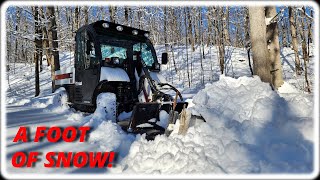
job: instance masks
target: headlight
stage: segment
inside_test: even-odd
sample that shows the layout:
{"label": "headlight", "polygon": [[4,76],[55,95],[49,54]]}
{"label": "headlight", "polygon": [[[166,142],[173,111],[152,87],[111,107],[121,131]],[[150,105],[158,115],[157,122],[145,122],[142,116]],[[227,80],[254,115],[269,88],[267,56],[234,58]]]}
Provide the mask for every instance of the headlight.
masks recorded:
{"label": "headlight", "polygon": [[132,33],[133,35],[137,35],[138,33],[138,31],[137,30],[133,30]]}
{"label": "headlight", "polygon": [[150,34],[146,33],[143,35],[147,38],[150,36],[148,35]]}
{"label": "headlight", "polygon": [[109,24],[108,23],[104,23],[101,25],[105,28],[109,28]]}
{"label": "headlight", "polygon": [[123,29],[123,27],[122,26],[118,26],[115,28],[119,31],[122,31]]}

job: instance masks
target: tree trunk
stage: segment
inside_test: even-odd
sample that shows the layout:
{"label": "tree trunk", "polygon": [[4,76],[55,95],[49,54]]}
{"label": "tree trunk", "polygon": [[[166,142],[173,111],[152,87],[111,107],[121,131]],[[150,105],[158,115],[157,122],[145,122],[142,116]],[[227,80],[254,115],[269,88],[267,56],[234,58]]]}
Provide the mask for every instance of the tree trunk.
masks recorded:
{"label": "tree trunk", "polygon": [[215,15],[216,22],[215,23],[216,39],[218,47],[218,53],[220,70],[221,74],[224,74],[224,65],[225,53],[224,40],[223,23],[222,15],[223,11],[222,7],[217,7]]}
{"label": "tree trunk", "polygon": [[[280,49],[278,33],[278,26],[277,22],[273,23],[272,23],[267,26],[267,39],[269,55],[269,60],[271,64],[271,71],[272,81],[272,85],[277,89],[283,84],[283,80],[282,73],[283,73],[280,58]],[[265,14],[266,14],[266,18],[272,18],[276,16],[277,15],[276,8],[275,6],[268,6],[270,7],[266,7]]]}
{"label": "tree trunk", "polygon": [[114,23],[115,23],[115,10],[116,12],[115,6],[109,6],[109,7],[110,21]]}
{"label": "tree trunk", "polygon": [[89,20],[88,16],[89,12],[88,14],[88,8],[89,7],[85,6],[83,7],[83,11],[85,19],[85,25],[88,25],[89,24]]}
{"label": "tree trunk", "polygon": [[199,51],[200,59],[201,75],[202,76],[201,79],[202,77],[201,81],[203,85],[204,83],[204,70],[203,66],[204,52],[203,39],[202,26],[203,28],[202,17],[201,6],[199,9],[199,37],[200,43],[199,45],[200,49],[199,47],[200,53]]}
{"label": "tree trunk", "polygon": [[245,33],[245,43],[244,43],[246,50],[247,48],[248,63],[251,74],[252,75],[254,74],[253,71],[251,63],[250,55],[251,45],[250,38],[250,34],[249,17],[249,12],[248,12],[249,10],[247,8],[244,10],[245,14],[245,27],[244,25]]}
{"label": "tree trunk", "polygon": [[240,24],[241,23],[237,23],[236,28],[236,42],[235,40],[236,44],[235,42],[235,47],[243,47],[242,44],[241,39]]}
{"label": "tree trunk", "polygon": [[282,23],[281,21],[281,27],[282,41],[282,46],[284,47],[288,47],[287,36],[287,32],[286,28],[287,30],[286,22],[284,19]]}
{"label": "tree trunk", "polygon": [[100,18],[99,16],[100,20],[104,20],[105,19],[105,15],[104,8],[103,6],[100,6],[99,10]]}
{"label": "tree trunk", "polygon": [[265,82],[272,83],[271,79],[270,68],[270,64],[268,56],[269,56],[267,47],[266,34],[265,13],[264,7],[259,7],[249,6],[249,10],[250,30],[250,37],[252,46],[253,62],[254,70],[254,74],[259,76],[262,81]]}
{"label": "tree trunk", "polygon": [[125,21],[127,22],[125,22],[128,27],[129,25],[129,14],[130,8],[126,6],[125,9],[125,13],[124,11],[125,17]]}
{"label": "tree trunk", "polygon": [[210,7],[208,7],[207,10],[208,11],[206,15],[207,21],[208,22],[207,29],[207,47],[211,46],[212,44],[212,40],[211,42],[213,32],[212,31],[212,12]]}
{"label": "tree trunk", "polygon": [[190,45],[191,43],[192,51],[195,51],[194,42],[194,40],[192,30],[192,29],[191,12],[190,14],[191,9],[189,7],[187,12],[188,26],[188,41]]}
{"label": "tree trunk", "polygon": [[222,9],[223,15],[223,21],[222,19],[223,25],[223,30],[225,43],[228,45],[230,45],[229,30],[229,7],[226,7],[226,8],[224,13]]}
{"label": "tree trunk", "polygon": [[198,21],[199,17],[197,14],[198,14],[198,7],[193,7],[192,9],[193,21],[192,21],[194,33],[195,39],[195,45],[199,45],[200,44],[199,41],[200,43],[199,32],[199,22],[198,24],[199,20]]}
{"label": "tree trunk", "polygon": [[34,6],[36,7],[33,7],[33,11],[35,23],[35,43],[34,61],[35,63],[35,97],[37,97],[40,93],[39,76],[39,65],[41,46],[41,37],[42,37],[40,29],[40,25],[39,10],[38,6]]}
{"label": "tree trunk", "polygon": [[299,75],[301,74],[301,70],[300,61],[298,50],[297,33],[296,25],[294,21],[294,9],[291,7],[289,7],[289,15],[290,25],[291,33],[292,45],[295,55],[295,70],[297,75]]}
{"label": "tree trunk", "polygon": [[167,6],[165,6],[164,9],[164,34],[165,46],[165,50],[167,54],[168,52],[168,40],[167,33],[168,35],[167,31],[167,28],[168,24],[167,19],[168,15],[167,10]]}
{"label": "tree trunk", "polygon": [[76,30],[75,31],[79,29],[79,6],[77,6],[75,7],[74,18],[74,22],[73,23],[75,28],[72,30]]}
{"label": "tree trunk", "polygon": [[[301,18],[300,21],[301,26],[300,31],[300,35],[302,42],[301,41],[302,47],[303,56],[304,62],[304,73],[306,85],[306,91],[310,93],[311,92],[310,85],[308,78],[308,72],[307,63],[309,60],[308,52],[307,51],[306,34],[305,28],[305,24],[304,19],[306,18]],[[304,7],[303,10],[305,11]],[[300,14],[301,16],[301,13]]]}
{"label": "tree trunk", "polygon": [[[310,43],[313,43],[312,26],[313,22],[310,22],[309,26],[308,24],[308,57],[310,54]],[[313,12],[311,9],[311,13],[310,11],[311,14],[310,15],[313,19]]]}
{"label": "tree trunk", "polygon": [[144,8],[142,5],[140,8],[139,6],[138,14],[138,18],[139,16],[138,21],[139,25],[139,29],[143,29],[143,25],[142,27],[143,24],[142,24],[144,21],[143,22],[144,18]]}
{"label": "tree trunk", "polygon": [[49,45],[52,49],[51,54],[51,68],[52,86],[52,92],[56,91],[55,90],[55,82],[54,84],[55,78],[55,71],[59,70],[60,68],[59,55],[57,33],[57,29],[55,16],[54,7],[50,6],[48,6],[46,11],[49,22],[49,33],[48,37],[50,38],[49,41]]}
{"label": "tree trunk", "polygon": [[14,75],[15,73],[15,65],[18,59],[18,63],[20,59],[19,56],[20,58],[18,51],[18,33],[20,29],[20,19],[21,13],[20,8],[17,8],[16,17],[17,18],[16,21],[15,32],[16,30],[15,45],[15,49],[14,64]]}
{"label": "tree trunk", "polygon": [[[73,38],[72,34],[73,36],[72,20],[73,20],[72,17],[72,11],[71,7],[65,7],[66,13],[66,19],[69,33],[70,32],[72,32],[68,34],[68,36],[71,40]],[[73,47],[72,44],[73,43],[68,43],[67,45],[67,49],[68,47],[70,52],[71,52]]]}
{"label": "tree trunk", "polygon": [[[46,26],[47,24],[48,23],[44,22],[46,24],[42,25],[42,31],[43,35],[42,46],[44,51],[43,51],[46,57],[47,62],[47,66],[49,66],[51,62],[50,59],[51,61],[49,54],[50,54],[49,51],[50,51],[49,46],[48,34]],[[42,7],[40,7],[40,12],[39,10],[40,16],[43,19],[45,19],[44,12],[44,8]],[[42,62],[42,59],[41,60]]]}
{"label": "tree trunk", "polygon": [[250,33],[249,18],[249,13],[247,9],[245,12],[245,29],[244,27],[245,31],[245,44],[248,48],[250,45]]}
{"label": "tree trunk", "polygon": [[187,71],[188,83],[189,87],[188,85],[189,89],[191,85],[189,70],[188,54],[188,42],[191,42],[189,41],[188,40],[188,35],[191,35],[188,33],[187,32],[188,27],[187,20],[189,17],[189,13],[187,13],[187,7],[184,8],[185,14],[185,36],[186,36],[185,38],[186,50],[187,66]]}

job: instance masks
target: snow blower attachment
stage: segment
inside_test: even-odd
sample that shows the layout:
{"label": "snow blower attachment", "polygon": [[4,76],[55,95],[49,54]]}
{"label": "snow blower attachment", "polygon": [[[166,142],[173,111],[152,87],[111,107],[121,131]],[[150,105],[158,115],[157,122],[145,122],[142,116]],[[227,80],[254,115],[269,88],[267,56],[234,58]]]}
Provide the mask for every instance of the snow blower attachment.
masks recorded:
{"label": "snow blower attachment", "polygon": [[[168,130],[169,125],[175,123],[179,116],[179,113],[184,109],[185,109],[188,104],[187,102],[183,102],[183,98],[180,92],[176,88],[171,85],[167,83],[160,83],[156,84],[156,83],[151,77],[147,66],[143,60],[138,57],[138,60],[141,61],[142,69],[144,73],[144,77],[147,81],[152,93],[152,102],[138,103],[134,106],[129,126],[127,130],[129,132],[137,133],[142,134],[146,133],[146,139],[154,139],[155,136],[159,134],[164,134],[166,131],[166,135],[170,135],[171,130]],[[165,124],[165,127],[157,124],[162,119],[159,119],[159,112],[162,110],[169,112],[168,124]],[[172,90],[174,90],[176,94],[174,100],[171,96],[160,91],[158,87],[163,87],[168,86]],[[177,102],[178,97],[180,98],[181,102]]]}
{"label": "snow blower attachment", "polygon": [[[187,108],[188,103],[183,101],[181,93],[174,87],[166,82],[164,77],[159,73],[161,69],[156,54],[154,47],[148,37],[150,32],[105,21],[98,21],[91,24],[83,26],[77,30],[75,38],[76,42],[75,45],[74,66],[59,70],[55,72],[55,88],[64,87],[68,95],[68,100],[75,109],[88,112],[94,112],[97,106],[98,99],[98,95],[102,93],[113,93],[116,97],[115,107],[110,108],[102,107],[105,109],[116,109],[116,121],[124,130],[128,132],[141,134],[146,133],[148,139],[153,139],[155,135],[164,133],[171,134],[169,128],[175,123],[183,109]],[[168,53],[163,53],[161,57],[162,64],[166,64],[168,60]],[[133,112],[130,118],[120,119],[120,114]],[[163,120],[161,116],[162,110],[169,114],[169,119]],[[175,99],[172,94],[168,94],[168,90],[175,93]]]}

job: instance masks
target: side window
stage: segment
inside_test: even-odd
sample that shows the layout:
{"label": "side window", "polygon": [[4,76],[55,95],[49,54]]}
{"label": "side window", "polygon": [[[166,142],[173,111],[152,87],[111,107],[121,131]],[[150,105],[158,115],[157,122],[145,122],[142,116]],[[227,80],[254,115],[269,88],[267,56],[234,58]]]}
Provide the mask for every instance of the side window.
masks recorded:
{"label": "side window", "polygon": [[149,46],[145,43],[138,43],[133,46],[133,51],[141,51],[141,57],[143,61],[144,61],[147,66],[152,66],[152,65],[154,62],[154,58],[152,54],[152,52]]}
{"label": "side window", "polygon": [[79,67],[82,71],[84,68],[84,64],[85,56],[84,58],[85,50],[85,31],[81,32],[80,38],[79,53],[78,52],[79,56],[79,63],[80,65]]}
{"label": "side window", "polygon": [[92,36],[89,33],[85,32],[84,33],[84,58],[84,68],[86,69],[90,69],[88,68],[93,67],[96,62],[96,56],[94,44]]}
{"label": "side window", "polygon": [[89,39],[88,33],[85,31],[84,30],[83,35],[84,39],[83,44],[84,65],[84,69],[88,69],[90,66],[90,56],[88,54],[89,49],[88,47]]}
{"label": "side window", "polygon": [[102,58],[103,60],[107,58],[116,57],[123,59],[126,59],[127,57],[127,50],[126,48],[109,45],[103,44],[101,46],[101,50]]}
{"label": "side window", "polygon": [[145,62],[147,66],[152,66],[154,62],[154,60],[151,49],[150,48],[147,44],[143,43],[142,46],[141,56],[142,58]]}
{"label": "side window", "polygon": [[82,54],[82,38],[81,34],[78,34],[76,37],[76,60],[75,58],[76,62],[76,68],[81,70],[82,68],[82,57],[83,59]]}

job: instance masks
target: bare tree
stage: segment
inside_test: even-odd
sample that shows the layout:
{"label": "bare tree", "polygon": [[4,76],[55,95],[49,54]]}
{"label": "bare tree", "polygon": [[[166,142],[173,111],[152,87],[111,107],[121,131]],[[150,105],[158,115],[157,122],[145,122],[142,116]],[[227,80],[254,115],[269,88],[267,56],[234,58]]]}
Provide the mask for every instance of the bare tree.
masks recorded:
{"label": "bare tree", "polygon": [[116,12],[116,7],[114,6],[109,6],[110,21],[114,23],[115,23],[115,18],[116,20],[115,16]]}
{"label": "bare tree", "polygon": [[79,18],[79,13],[80,15],[79,11],[80,13],[79,6],[76,6],[75,9],[74,14],[74,16],[73,20],[74,18],[73,27],[74,27],[73,30],[75,30],[79,29],[80,24],[79,21],[80,23]]}
{"label": "bare tree", "polygon": [[[313,22],[310,22],[308,26],[308,57],[310,54],[310,43],[313,43],[313,32],[312,34],[313,30],[313,25],[312,27]],[[313,9],[311,9],[310,12],[310,16],[313,20],[313,15],[314,17],[313,13]]]}
{"label": "bare tree", "polygon": [[89,24],[89,20],[88,13],[89,15],[88,9],[87,5],[86,7],[85,5],[83,8],[83,11],[85,19],[85,25]]}
{"label": "bare tree", "polygon": [[[202,13],[202,9],[200,7],[199,10],[199,36],[200,44],[199,45],[200,49],[199,47],[200,53],[199,51],[200,55],[200,60],[201,74],[202,78],[201,81],[203,85],[204,83],[204,74],[203,59],[205,59],[204,52],[203,37],[202,31],[203,31]],[[202,48],[202,52],[201,50]]]}
{"label": "bare tree", "polygon": [[253,72],[250,56],[251,45],[250,38],[250,33],[249,16],[248,8],[245,8],[245,27],[244,25],[245,33],[245,43],[244,43],[247,50],[248,62],[249,68],[252,76],[254,74]]}
{"label": "bare tree", "polygon": [[[283,80],[282,73],[283,73],[280,58],[280,49],[279,40],[278,33],[279,35],[277,21],[273,21],[268,24],[267,29],[267,35],[266,33],[268,46],[269,56],[269,60],[271,64],[271,71],[272,81],[272,85],[277,89],[283,84]],[[277,15],[276,8],[275,6],[269,6],[265,8],[266,19],[271,19],[271,20]]]}
{"label": "bare tree", "polygon": [[187,25],[188,29],[188,41],[190,45],[191,43],[192,51],[195,51],[195,47],[193,46],[195,46],[195,42],[193,41],[195,41],[193,37],[192,28],[191,11],[190,13],[191,9],[189,8],[187,8],[187,13],[188,27]]}
{"label": "bare tree", "polygon": [[301,70],[300,61],[298,50],[297,33],[296,25],[294,21],[294,8],[290,7],[289,8],[289,18],[290,22],[291,38],[292,45],[295,55],[295,70],[297,75],[299,75],[301,74]]}
{"label": "bare tree", "polygon": [[[39,12],[41,19],[45,20],[42,23],[42,27],[41,25],[43,37],[42,38],[42,43],[43,51],[46,57],[47,62],[47,66],[49,66],[51,62],[50,63],[49,50],[50,52],[49,45],[48,34],[46,26],[47,26],[47,25],[44,13],[44,8],[42,7],[41,6]],[[41,60],[42,62],[42,59]]]}
{"label": "bare tree", "polygon": [[127,22],[125,22],[128,27],[129,25],[129,17],[130,9],[127,5],[124,9],[125,9],[125,13],[124,11],[125,17],[125,21]]}
{"label": "bare tree", "polygon": [[167,10],[168,12],[167,8],[169,7],[165,6],[164,7],[164,33],[165,47],[166,53],[168,53],[168,35],[167,37],[168,32],[167,34],[168,20],[167,21],[168,17],[167,19],[168,15],[168,14]]}
{"label": "bare tree", "polygon": [[38,6],[34,6],[33,8],[33,12],[35,23],[35,41],[34,39],[35,45],[35,49],[36,49],[34,53],[35,71],[35,96],[38,96],[40,93],[39,76],[39,62],[41,59],[40,53],[42,50],[42,44],[41,40],[42,36],[40,28],[40,23],[39,10]]}
{"label": "bare tree", "polygon": [[[190,43],[190,39],[187,37],[191,35],[188,33],[187,32],[188,26],[187,22],[190,16],[188,15],[191,15],[187,12],[187,10],[188,12],[187,7],[184,8],[185,14],[185,36],[186,36],[185,38],[186,42],[185,40],[186,50],[187,64],[187,68],[188,84],[190,88],[191,84],[190,78],[189,67],[188,52],[188,43]],[[189,24],[190,26],[190,23]]]}
{"label": "bare tree", "polygon": [[[302,46],[302,50],[304,62],[304,73],[306,85],[306,91],[310,93],[311,92],[310,85],[308,78],[308,70],[307,63],[309,60],[308,51],[307,53],[306,33],[305,22],[305,18],[302,18],[301,16],[299,23],[300,21],[301,26],[300,27],[300,35],[302,42],[301,41]],[[303,6],[303,10],[305,14],[305,9]],[[301,15],[300,12],[299,14]]]}
{"label": "bare tree", "polygon": [[221,15],[223,14],[223,10],[222,7],[216,7],[215,16],[216,22],[215,22],[216,40],[218,47],[218,53],[220,70],[221,74],[224,74],[224,70],[225,52],[224,37],[223,24],[223,20]]}
{"label": "bare tree", "polygon": [[230,45],[229,29],[229,8],[228,5],[225,9],[225,11],[224,13],[222,9],[223,17],[223,21],[222,19],[223,25],[223,30],[224,40],[227,45]]}
{"label": "bare tree", "polygon": [[287,36],[288,36],[287,32],[288,32],[287,30],[288,26],[287,28],[287,24],[286,20],[282,20],[281,23],[281,27],[280,25],[281,29],[281,37],[282,41],[281,39],[282,45],[284,47],[288,47],[288,41]]}
{"label": "bare tree", "polygon": [[60,69],[59,55],[57,33],[57,28],[55,16],[55,11],[54,7],[50,6],[49,5],[46,9],[46,11],[49,23],[48,31],[49,43],[50,48],[52,48],[51,50],[51,54],[49,55],[51,60],[51,68],[52,86],[52,92],[54,92],[55,88],[54,79],[55,81],[55,71]]}
{"label": "bare tree", "polygon": [[213,19],[212,14],[213,14],[211,9],[213,8],[209,7],[207,8],[207,12],[206,16],[208,24],[207,27],[207,42],[206,44],[208,48],[211,44],[212,46],[212,37],[213,33],[212,26],[213,26],[212,19]]}
{"label": "bare tree", "polygon": [[21,11],[19,7],[16,10],[16,19],[17,17],[16,21],[15,30],[16,35],[15,42],[15,49],[14,64],[14,75],[15,73],[15,65],[18,59],[18,61],[20,60],[20,56],[18,52],[18,35],[20,28],[20,23]]}
{"label": "bare tree", "polygon": [[264,7],[249,6],[249,10],[250,30],[250,36],[252,47],[254,74],[259,76],[263,82],[267,82],[272,83],[271,79],[270,68],[269,56],[267,47],[266,34],[265,12],[265,11]]}

